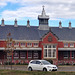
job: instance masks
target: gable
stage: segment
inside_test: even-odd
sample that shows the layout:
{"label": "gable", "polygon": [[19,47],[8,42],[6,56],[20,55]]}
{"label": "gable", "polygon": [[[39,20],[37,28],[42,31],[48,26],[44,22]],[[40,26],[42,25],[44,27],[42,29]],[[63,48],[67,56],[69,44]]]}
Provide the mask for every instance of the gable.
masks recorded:
{"label": "gable", "polygon": [[45,43],[57,43],[58,42],[58,38],[51,32],[50,32],[46,34],[42,37],[42,42]]}

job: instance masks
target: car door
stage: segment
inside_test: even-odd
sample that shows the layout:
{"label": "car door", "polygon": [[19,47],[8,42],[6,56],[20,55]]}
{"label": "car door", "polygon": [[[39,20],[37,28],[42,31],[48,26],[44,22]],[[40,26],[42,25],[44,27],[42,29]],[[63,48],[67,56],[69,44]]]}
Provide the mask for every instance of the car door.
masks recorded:
{"label": "car door", "polygon": [[33,70],[36,70],[36,61],[35,60],[31,62],[31,66]]}
{"label": "car door", "polygon": [[36,61],[36,69],[39,70],[43,70],[43,66],[40,61]]}

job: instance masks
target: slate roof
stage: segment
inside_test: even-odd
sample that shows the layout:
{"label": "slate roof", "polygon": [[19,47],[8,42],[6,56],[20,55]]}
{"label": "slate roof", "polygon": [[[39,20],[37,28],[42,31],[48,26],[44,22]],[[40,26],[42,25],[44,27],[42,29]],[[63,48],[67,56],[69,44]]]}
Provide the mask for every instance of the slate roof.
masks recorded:
{"label": "slate roof", "polygon": [[[10,33],[11,33],[11,37],[15,40],[41,40],[42,36],[43,36],[48,32],[50,31],[46,30],[40,30],[39,31],[38,26],[31,26],[29,27],[25,26],[21,26],[15,27],[12,25],[6,25],[4,26],[0,26],[0,39],[6,39],[7,38],[7,34]],[[75,41],[75,28],[70,29],[67,27],[60,28],[58,27],[51,27],[51,31],[60,39],[58,40],[66,40]]]}

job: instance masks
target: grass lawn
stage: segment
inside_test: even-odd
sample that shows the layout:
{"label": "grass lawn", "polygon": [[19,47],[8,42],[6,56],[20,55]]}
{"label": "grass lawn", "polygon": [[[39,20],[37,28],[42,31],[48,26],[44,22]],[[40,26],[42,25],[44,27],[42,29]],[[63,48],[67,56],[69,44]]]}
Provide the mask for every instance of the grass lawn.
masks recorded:
{"label": "grass lawn", "polygon": [[25,71],[21,71],[9,70],[0,70],[0,75],[75,75],[75,72],[49,72],[37,71],[31,71],[33,72]]}

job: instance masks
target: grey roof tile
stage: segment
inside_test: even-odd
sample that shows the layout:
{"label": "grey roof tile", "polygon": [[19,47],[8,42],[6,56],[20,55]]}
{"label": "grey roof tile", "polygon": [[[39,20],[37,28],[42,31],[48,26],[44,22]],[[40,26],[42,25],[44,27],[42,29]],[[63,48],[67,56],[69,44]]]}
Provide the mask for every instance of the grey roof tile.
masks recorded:
{"label": "grey roof tile", "polygon": [[[25,26],[21,26],[15,27],[12,25],[7,25],[3,26],[0,26],[0,39],[6,39],[7,38],[7,34],[10,33],[11,33],[11,37],[16,40],[40,40],[42,37],[43,36],[49,31],[47,30],[40,30],[39,31],[38,26],[31,26],[29,27]],[[57,27],[51,27],[51,31],[60,39],[58,40],[70,40],[75,41],[75,28],[70,29],[66,27],[61,28]]]}

